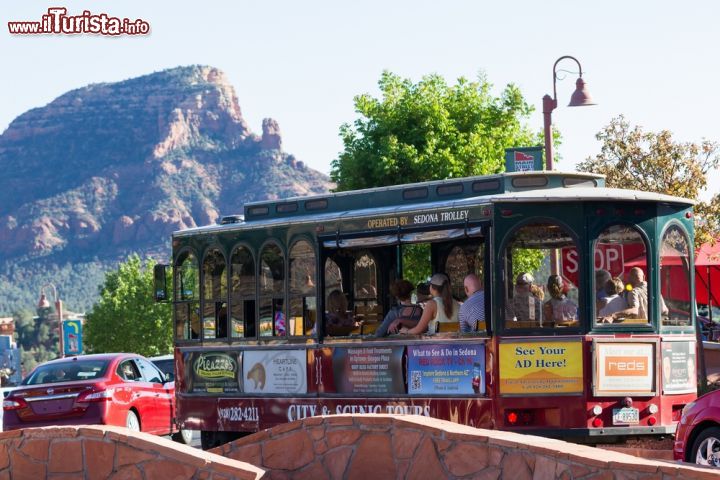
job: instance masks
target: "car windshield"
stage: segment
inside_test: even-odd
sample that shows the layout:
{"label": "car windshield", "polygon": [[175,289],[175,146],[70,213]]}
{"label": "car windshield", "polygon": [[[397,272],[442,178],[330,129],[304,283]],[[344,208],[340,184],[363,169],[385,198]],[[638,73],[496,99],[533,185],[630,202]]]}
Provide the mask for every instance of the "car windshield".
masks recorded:
{"label": "car windshield", "polygon": [[58,363],[49,363],[38,366],[28,377],[23,380],[22,385],[34,385],[54,383],[61,383],[82,380],[89,380],[103,377],[107,369],[109,362],[108,360],[76,360]]}

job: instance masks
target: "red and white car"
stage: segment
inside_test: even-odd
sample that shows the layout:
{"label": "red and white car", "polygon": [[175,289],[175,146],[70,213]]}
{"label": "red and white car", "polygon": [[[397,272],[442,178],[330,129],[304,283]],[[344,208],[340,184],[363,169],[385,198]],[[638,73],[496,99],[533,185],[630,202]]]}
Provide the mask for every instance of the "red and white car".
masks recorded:
{"label": "red and white car", "polygon": [[98,424],[124,426],[130,429],[160,435],[169,435],[176,431],[173,416],[175,409],[174,380],[160,371],[152,362],[137,354],[116,353],[88,355],[54,360],[39,365],[26,377],[18,388],[9,393],[3,402],[3,430],[11,430],[32,427],[56,425],[81,425]]}

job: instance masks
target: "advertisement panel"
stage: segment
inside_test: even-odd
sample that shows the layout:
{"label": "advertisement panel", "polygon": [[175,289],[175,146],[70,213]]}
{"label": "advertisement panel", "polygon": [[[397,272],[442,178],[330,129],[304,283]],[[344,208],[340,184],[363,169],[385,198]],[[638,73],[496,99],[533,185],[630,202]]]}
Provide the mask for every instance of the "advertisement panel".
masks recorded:
{"label": "advertisement panel", "polygon": [[447,345],[432,345],[408,346],[408,393],[412,395],[425,394],[485,394],[485,345],[451,344]]}
{"label": "advertisement panel", "polygon": [[242,357],[239,351],[211,351],[209,352],[184,352],[184,358],[187,393],[235,393],[242,392],[242,386],[239,376],[242,364]]}
{"label": "advertisement panel", "polygon": [[301,394],[307,393],[307,355],[305,350],[272,350],[270,351],[245,351],[243,365],[243,384],[245,393]]}
{"label": "advertisement panel", "polygon": [[383,346],[382,347],[334,348],[332,353],[333,375],[337,392],[344,393],[379,394],[396,393],[405,393],[405,389],[401,364],[404,347]]}
{"label": "advertisement panel", "polygon": [[696,375],[696,343],[685,341],[674,341],[672,342],[663,342],[661,346],[663,389],[664,393],[691,393],[696,392],[697,388]]}
{"label": "advertisement panel", "polygon": [[543,341],[513,342],[501,343],[499,347],[500,373],[500,395],[507,395],[583,394],[583,366],[582,343],[579,339],[564,341]]}
{"label": "advertisement panel", "polygon": [[651,395],[655,394],[654,381],[654,373],[655,343],[609,343],[595,342],[594,357],[595,396],[626,395],[630,394],[641,395]]}

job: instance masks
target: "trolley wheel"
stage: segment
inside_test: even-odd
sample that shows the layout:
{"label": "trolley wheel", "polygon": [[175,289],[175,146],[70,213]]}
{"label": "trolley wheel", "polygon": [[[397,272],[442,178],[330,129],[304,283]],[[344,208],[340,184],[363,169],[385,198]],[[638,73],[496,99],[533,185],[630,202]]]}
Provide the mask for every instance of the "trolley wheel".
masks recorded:
{"label": "trolley wheel", "polygon": [[720,467],[720,428],[716,427],[709,427],[700,432],[693,444],[690,454],[689,461],[699,465],[704,465]]}
{"label": "trolley wheel", "polygon": [[182,443],[186,445],[191,445],[192,443],[193,437],[195,430],[181,429],[174,433],[171,438],[178,443]]}

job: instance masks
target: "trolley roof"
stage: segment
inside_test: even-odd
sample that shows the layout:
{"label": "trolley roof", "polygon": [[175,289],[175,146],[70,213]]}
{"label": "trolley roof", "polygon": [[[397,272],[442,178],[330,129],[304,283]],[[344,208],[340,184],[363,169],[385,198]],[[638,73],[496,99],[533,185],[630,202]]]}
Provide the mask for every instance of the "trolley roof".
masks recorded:
{"label": "trolley roof", "polygon": [[608,201],[643,201],[680,204],[691,206],[696,202],[688,199],[649,192],[604,187],[604,176],[590,173],[546,171],[528,172],[518,172],[416,183],[318,195],[248,203],[244,206],[245,216],[223,217],[221,224],[197,227],[174,232],[173,237],[186,236],[201,233],[212,233],[268,227],[284,224],[298,224],[369,217],[429,210],[439,208],[456,208],[506,202],[528,203],[541,202]]}

